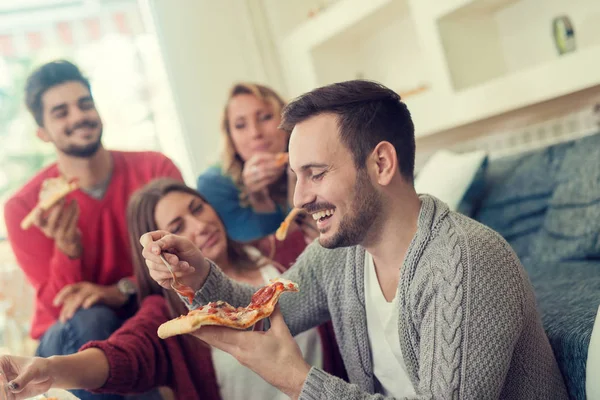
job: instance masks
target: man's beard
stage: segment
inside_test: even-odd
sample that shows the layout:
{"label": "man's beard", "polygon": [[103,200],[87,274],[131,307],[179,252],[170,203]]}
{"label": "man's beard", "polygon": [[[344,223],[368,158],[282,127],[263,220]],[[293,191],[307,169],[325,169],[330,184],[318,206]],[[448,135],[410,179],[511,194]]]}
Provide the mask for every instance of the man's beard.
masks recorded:
{"label": "man's beard", "polygon": [[71,136],[74,130],[83,127],[88,127],[93,129],[99,126],[100,132],[96,141],[83,146],[73,145],[69,145],[65,147],[58,149],[63,153],[70,156],[81,158],[89,158],[93,156],[98,151],[101,146],[102,132],[103,134],[101,122],[98,121],[85,120],[75,125],[72,129],[67,130],[66,135]]}
{"label": "man's beard", "polygon": [[354,246],[362,243],[373,226],[379,223],[382,199],[370,181],[365,169],[359,169],[354,188],[354,195],[350,207],[352,214],[345,215],[340,222],[338,230],[331,238],[327,240],[320,238],[319,243],[324,247],[329,249],[343,247]]}

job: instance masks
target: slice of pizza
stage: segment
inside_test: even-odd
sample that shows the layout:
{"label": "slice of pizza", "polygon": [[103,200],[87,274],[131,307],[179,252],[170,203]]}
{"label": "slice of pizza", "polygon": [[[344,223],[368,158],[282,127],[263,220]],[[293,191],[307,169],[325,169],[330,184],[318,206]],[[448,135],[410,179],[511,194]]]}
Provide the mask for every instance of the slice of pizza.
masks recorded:
{"label": "slice of pizza", "polygon": [[191,333],[206,325],[214,325],[243,330],[251,327],[261,320],[270,316],[282,293],[299,291],[297,284],[291,281],[281,278],[271,279],[269,284],[256,291],[252,297],[250,304],[246,307],[234,307],[223,301],[212,302],[191,311],[186,315],[167,321],[158,327],[158,336],[163,339],[177,335]]}
{"label": "slice of pizza", "polygon": [[38,203],[22,221],[20,226],[24,231],[30,228],[34,221],[36,212],[40,209],[44,211],[48,210],[73,191],[79,188],[77,181],[69,181],[62,177],[47,178],[42,184],[38,199]]}
{"label": "slice of pizza", "polygon": [[294,208],[286,217],[279,227],[275,233],[277,240],[281,241],[285,240],[289,228],[292,222],[300,212],[305,212],[305,210],[301,208]]}
{"label": "slice of pizza", "polygon": [[275,161],[276,167],[280,167],[288,163],[289,161],[289,154],[285,152],[281,152],[276,155],[276,157]]}

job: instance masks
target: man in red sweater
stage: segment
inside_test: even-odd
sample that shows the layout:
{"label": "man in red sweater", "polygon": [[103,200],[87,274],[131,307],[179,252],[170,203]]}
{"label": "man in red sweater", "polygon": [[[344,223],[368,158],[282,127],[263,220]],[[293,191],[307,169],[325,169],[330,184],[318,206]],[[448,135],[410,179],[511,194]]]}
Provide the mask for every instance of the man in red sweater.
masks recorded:
{"label": "man in red sweater", "polygon": [[[133,192],[156,177],[171,177],[182,180],[179,170],[166,156],[155,152],[129,152],[109,151],[101,144],[102,122],[94,103],[89,82],[74,64],[64,61],[56,61],[40,66],[28,79],[26,87],[26,103],[38,125],[37,136],[45,142],[52,143],[56,150],[57,162],[43,169],[13,196],[5,204],[5,216],[10,243],[20,266],[36,291],[36,305],[30,336],[41,341],[36,354],[44,357],[74,353],[88,341],[105,339],[122,324],[126,308],[135,292],[125,214],[128,200]],[[80,188],[50,210],[36,215],[34,226],[26,231],[20,228],[21,221],[36,205],[42,183],[45,179],[58,176],[78,180]],[[78,390],[75,394],[82,399],[122,399],[111,395],[95,395]]]}

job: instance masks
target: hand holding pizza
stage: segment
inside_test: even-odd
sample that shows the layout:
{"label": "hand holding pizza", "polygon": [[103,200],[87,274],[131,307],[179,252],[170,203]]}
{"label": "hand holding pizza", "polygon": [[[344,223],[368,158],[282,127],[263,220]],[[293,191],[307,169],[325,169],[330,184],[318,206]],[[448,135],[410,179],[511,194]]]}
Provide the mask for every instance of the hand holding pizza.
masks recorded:
{"label": "hand holding pizza", "polygon": [[32,217],[32,224],[38,227],[46,237],[54,240],[57,247],[70,258],[75,259],[81,257],[82,250],[81,233],[77,226],[79,215],[79,208],[77,203],[74,199],[65,204],[65,200],[62,199],[50,209],[47,212],[40,208],[36,209]]}
{"label": "hand holding pizza", "polygon": [[167,289],[171,289],[172,276],[169,270],[162,262],[159,255],[162,254],[170,265],[177,277],[179,282],[190,287],[195,291],[200,289],[207,278],[210,267],[204,256],[197,246],[188,239],[165,231],[155,231],[144,234],[139,240],[143,247],[142,255],[146,260],[150,275],[158,284]]}
{"label": "hand holding pizza", "polygon": [[286,153],[260,153],[251,157],[244,165],[242,173],[242,178],[246,189],[249,193],[260,192],[279,179],[285,171],[288,159]]}
{"label": "hand holding pizza", "polygon": [[81,257],[82,250],[81,237],[81,233],[77,226],[79,215],[79,208],[77,202],[73,200],[69,202],[65,201],[66,196],[80,187],[75,179],[68,180],[62,176],[57,177],[45,179],[42,183],[38,197],[38,201],[34,208],[23,218],[20,225],[21,229],[26,230],[35,225],[41,230],[43,234],[49,238],[54,240],[57,247],[70,258],[75,259]]}
{"label": "hand holding pizza", "polygon": [[220,326],[204,326],[191,334],[208,344],[232,355],[243,365],[249,368],[260,376],[266,381],[293,399],[298,398],[311,367],[304,359],[298,344],[291,335],[291,334],[277,305],[270,317],[271,326],[267,332],[257,331],[243,331]]}

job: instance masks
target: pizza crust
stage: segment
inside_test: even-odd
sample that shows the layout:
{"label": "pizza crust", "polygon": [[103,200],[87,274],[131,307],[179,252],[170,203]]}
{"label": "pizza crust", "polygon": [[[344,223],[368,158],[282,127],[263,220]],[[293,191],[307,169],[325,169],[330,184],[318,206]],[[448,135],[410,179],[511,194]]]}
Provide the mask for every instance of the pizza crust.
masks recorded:
{"label": "pizza crust", "polygon": [[278,153],[276,157],[275,162],[276,167],[281,167],[289,162],[289,154],[284,152],[280,153]]}
{"label": "pizza crust", "polygon": [[279,227],[275,233],[275,236],[277,240],[281,241],[285,240],[289,228],[292,222],[300,212],[304,212],[304,210],[300,208],[294,208],[286,217]]}
{"label": "pizza crust", "polygon": [[70,182],[62,177],[57,177],[55,178],[47,178],[42,184],[37,205],[33,208],[21,222],[21,229],[26,230],[33,226],[35,215],[40,208],[44,211],[48,210],[73,191],[79,188],[79,185],[75,182]]}
{"label": "pizza crust", "polygon": [[[158,336],[163,339],[173,336],[191,333],[199,329],[203,326],[216,325],[242,330],[248,329],[254,325],[259,321],[271,315],[282,293],[287,292],[298,292],[298,285],[281,277],[276,279],[272,279],[268,285],[258,290],[253,298],[262,291],[272,286],[275,290],[269,300],[257,307],[252,302],[246,307],[236,308],[223,301],[213,302],[194,310],[190,311],[187,315],[176,318],[166,322],[159,326],[158,331]],[[208,310],[218,310],[215,312]]]}

